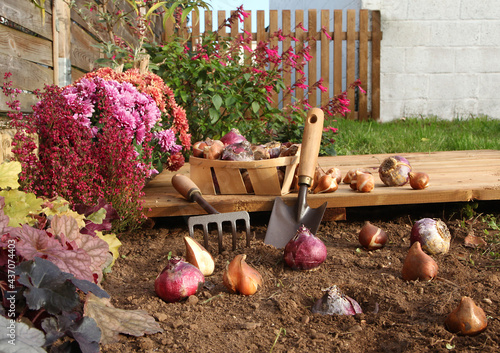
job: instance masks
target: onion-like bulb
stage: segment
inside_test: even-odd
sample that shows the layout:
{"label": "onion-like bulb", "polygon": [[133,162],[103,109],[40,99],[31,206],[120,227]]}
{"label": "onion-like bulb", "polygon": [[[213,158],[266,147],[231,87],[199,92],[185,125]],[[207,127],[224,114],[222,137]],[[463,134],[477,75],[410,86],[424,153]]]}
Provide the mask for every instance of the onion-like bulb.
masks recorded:
{"label": "onion-like bulb", "polygon": [[438,266],[434,259],[428,255],[423,251],[419,242],[415,242],[410,248],[404,262],[402,270],[402,278],[407,281],[412,281],[416,280],[427,281],[432,279],[436,277],[438,272]]}
{"label": "onion-like bulb", "polygon": [[302,225],[297,231],[294,237],[286,244],[284,251],[284,262],[290,267],[295,270],[309,270],[317,268],[326,260],[327,254],[327,250],[325,244],[318,238],[313,235],[308,228]]}
{"label": "onion-like bulb", "polygon": [[393,156],[387,158],[383,161],[379,167],[379,175],[381,180],[385,185],[390,186],[402,186],[408,182],[408,175],[411,171],[411,166],[409,162],[406,158],[399,156]]}
{"label": "onion-like bulb", "polygon": [[463,296],[457,308],[452,311],[445,320],[445,325],[450,332],[465,335],[470,335],[470,336],[478,334],[484,331],[487,326],[487,318],[484,311],[474,303],[474,301],[469,297]]}
{"label": "onion-like bulb", "polygon": [[168,261],[167,265],[155,280],[154,285],[155,292],[159,297],[167,302],[176,302],[195,294],[203,285],[205,281],[204,276],[198,268],[179,257],[174,257]]}
{"label": "onion-like bulb", "polygon": [[411,187],[416,190],[421,190],[427,188],[429,185],[429,175],[423,172],[411,172],[408,174],[410,185]]}
{"label": "onion-like bulb", "polygon": [[382,248],[386,244],[388,237],[386,232],[380,228],[372,224],[367,220],[359,232],[358,238],[360,243],[365,249],[370,250],[374,250]]}
{"label": "onion-like bulb", "polygon": [[322,298],[318,299],[312,307],[311,310],[313,313],[317,313],[325,315],[353,315],[362,313],[362,309],[356,301],[350,297],[341,292],[336,285],[334,285],[324,290],[322,290],[326,292]]}
{"label": "onion-like bulb", "polygon": [[223,275],[223,285],[232,293],[239,293],[243,295],[253,295],[263,283],[262,277],[258,271],[246,263],[246,254],[239,254],[227,265]]}
{"label": "onion-like bulb", "polygon": [[424,218],[415,222],[411,231],[410,244],[419,241],[423,250],[430,254],[448,253],[450,246],[451,235],[447,226],[441,219]]}

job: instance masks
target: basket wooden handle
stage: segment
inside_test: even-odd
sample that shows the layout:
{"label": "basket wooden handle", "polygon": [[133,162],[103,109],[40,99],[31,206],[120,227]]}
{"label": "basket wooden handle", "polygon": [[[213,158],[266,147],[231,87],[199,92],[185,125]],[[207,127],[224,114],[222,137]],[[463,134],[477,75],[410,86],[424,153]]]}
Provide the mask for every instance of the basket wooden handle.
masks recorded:
{"label": "basket wooden handle", "polygon": [[172,186],[187,200],[193,202],[195,201],[195,194],[201,195],[201,192],[197,185],[188,177],[182,174],[175,174],[172,178]]}
{"label": "basket wooden handle", "polygon": [[304,128],[302,145],[301,148],[300,159],[298,173],[298,180],[299,184],[306,184],[311,185],[314,175],[321,143],[324,121],[324,114],[322,110],[318,108],[312,108],[309,112],[306,119]]}

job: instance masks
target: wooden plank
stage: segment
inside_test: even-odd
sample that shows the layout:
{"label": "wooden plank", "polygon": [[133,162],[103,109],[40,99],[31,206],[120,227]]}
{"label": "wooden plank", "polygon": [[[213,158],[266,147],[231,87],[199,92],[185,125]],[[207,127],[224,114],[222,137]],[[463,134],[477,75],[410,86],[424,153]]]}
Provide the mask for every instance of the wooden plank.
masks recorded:
{"label": "wooden plank", "polygon": [[[323,167],[338,166],[344,174],[351,168],[371,168],[375,174],[376,184],[375,189],[369,193],[354,192],[347,184],[341,184],[336,192],[328,194],[308,194],[308,204],[312,207],[317,207],[327,201],[327,208],[337,208],[367,206],[402,205],[431,203],[464,202],[475,200],[500,200],[500,151],[492,150],[479,150],[477,151],[458,151],[404,154],[415,170],[429,172],[431,185],[426,190],[413,190],[407,185],[400,187],[386,187],[380,182],[376,170],[383,159],[394,154],[384,154],[326,157],[319,157],[319,164]],[[170,185],[171,178],[175,173],[163,172],[145,188],[145,208],[149,217],[179,216],[205,213],[202,209],[184,200]],[[206,195],[205,197],[219,212],[230,212],[244,210],[251,212],[271,211],[276,196],[236,195]],[[286,203],[292,204],[296,203],[297,193],[281,196]],[[189,174],[189,165],[184,165],[179,172]]]}
{"label": "wooden plank", "polygon": [[212,24],[212,11],[205,11],[205,33],[208,33],[213,31]]}
{"label": "wooden plank", "polygon": [[382,35],[381,32],[381,18],[380,11],[373,11],[372,14],[372,75],[371,87],[372,103],[371,115],[372,119],[376,120],[380,120],[380,66],[381,44]]}
{"label": "wooden plank", "polygon": [[343,43],[341,35],[343,26],[342,22],[342,18],[343,14],[342,10],[334,10],[334,37],[333,35],[334,43],[334,73],[333,77],[334,81],[334,88],[333,95],[338,95],[343,91],[342,86],[342,66],[343,68],[342,61],[343,61],[342,54],[342,43]]}
{"label": "wooden plank", "polygon": [[[276,10],[270,10],[269,17],[269,32],[270,38],[271,38],[269,47],[272,49],[278,46],[278,41],[276,37],[274,36],[275,34],[278,30],[278,11]],[[271,96],[272,104],[273,107],[278,107],[279,105],[279,97],[278,93],[274,92],[273,92]]]}
{"label": "wooden plank", "polygon": [[[300,55],[297,60],[298,66],[302,65],[304,60],[301,54],[304,49],[304,45],[305,37],[304,32],[301,27],[303,27],[304,15],[303,10],[295,10],[295,38],[299,39],[295,43],[295,52]],[[295,96],[299,102],[304,98],[304,89],[300,88],[296,88]],[[299,82],[304,79],[304,75],[297,71],[295,71],[296,81]]]}
{"label": "wooden plank", "polygon": [[192,48],[196,48],[199,43],[201,43],[200,30],[200,21],[198,13],[194,11],[190,14],[192,14],[192,23],[191,40]]}
{"label": "wooden plank", "polygon": [[97,66],[95,62],[100,57],[100,53],[98,48],[92,46],[98,43],[96,41],[77,25],[73,23],[71,25],[71,48],[70,55],[71,65],[76,67],[83,71],[90,71],[96,68]]}
{"label": "wooden plank", "polygon": [[[282,42],[282,51],[286,53],[290,49],[294,50],[291,47],[291,40],[289,36],[291,32],[291,10],[282,10],[282,27],[284,39]],[[292,101],[291,93],[288,89],[291,85],[291,75],[292,67],[288,64],[284,64],[285,68],[283,74],[283,81],[286,87],[283,93],[283,107],[290,105]]]}
{"label": "wooden plank", "polygon": [[51,68],[28,61],[17,57],[6,55],[4,53],[0,53],[0,72],[4,73],[9,72],[13,73],[11,78],[14,87],[28,91],[33,91],[36,89],[43,89],[45,84],[52,84],[53,77]]}
{"label": "wooden plank", "polygon": [[265,11],[263,10],[259,10],[257,11],[257,15],[256,40],[257,44],[262,41],[266,41],[265,17]]}
{"label": "wooden plank", "polygon": [[0,53],[14,57],[19,58],[52,67],[52,42],[42,37],[36,37],[3,25],[0,25]]}
{"label": "wooden plank", "polygon": [[52,32],[51,28],[52,20],[51,1],[45,1],[45,18],[43,21],[41,9],[37,8],[34,4],[27,0],[2,0],[0,3],[0,15],[8,20],[20,25],[33,32],[49,40],[52,40]]}
{"label": "wooden plank", "polygon": [[[244,20],[243,27],[245,32],[252,33],[252,15],[251,11],[247,11],[248,15]],[[251,63],[251,54],[249,51],[245,50],[245,61],[247,65],[250,65]]]}
{"label": "wooden plank", "polygon": [[225,10],[220,10],[217,12],[218,20],[218,35],[221,37],[226,37],[228,36],[227,29],[224,25],[226,17],[226,15]]}
{"label": "wooden plank", "polygon": [[[368,23],[368,10],[360,10],[359,17],[359,79],[360,79],[362,88],[368,93]],[[359,92],[358,97],[358,119],[363,121],[368,119],[368,115],[367,94]]]}
{"label": "wooden plank", "polygon": [[347,28],[346,51],[346,81],[347,97],[350,102],[348,108],[352,111],[347,115],[349,119],[354,119],[355,101],[355,89],[348,89],[349,85],[351,85],[355,80],[356,57],[355,46],[355,40],[356,22],[355,24],[356,16],[356,10],[347,10]]}
{"label": "wooden plank", "polygon": [[[310,88],[317,82],[317,45],[315,39],[317,35],[317,14],[315,9],[309,9],[308,14],[308,42],[310,49],[310,54],[311,58],[308,64],[308,84]],[[313,107],[318,106],[317,93],[317,89],[310,89],[309,94],[309,104]]]}
{"label": "wooden plank", "polygon": [[[330,19],[329,10],[321,10],[321,26],[327,33],[322,32],[321,35],[321,77],[323,80],[322,86],[326,87],[326,91],[321,91],[321,106],[326,106],[330,98],[330,44],[331,38],[329,25]],[[334,59],[334,66],[336,62],[336,59]]]}

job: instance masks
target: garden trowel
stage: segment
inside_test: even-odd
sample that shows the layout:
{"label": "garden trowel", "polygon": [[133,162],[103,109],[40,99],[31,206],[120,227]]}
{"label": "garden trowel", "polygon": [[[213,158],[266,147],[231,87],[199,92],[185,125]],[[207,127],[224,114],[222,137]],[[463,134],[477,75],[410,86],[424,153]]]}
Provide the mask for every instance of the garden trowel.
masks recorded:
{"label": "garden trowel", "polygon": [[227,222],[231,224],[232,232],[232,249],[235,250],[237,241],[236,224],[237,221],[243,221],[245,225],[246,235],[246,246],[250,247],[250,218],[248,212],[243,211],[224,213],[219,212],[204,199],[200,190],[196,184],[188,177],[182,174],[177,174],[172,177],[172,186],[187,200],[193,202],[197,202],[205,211],[209,213],[208,215],[193,216],[188,219],[188,227],[190,236],[194,237],[194,226],[201,225],[204,233],[204,246],[208,250],[208,233],[210,224],[216,224],[218,232],[218,240],[219,254],[223,249],[222,240],[223,236],[223,232],[222,228],[223,224]]}
{"label": "garden trowel", "polygon": [[305,123],[298,170],[298,179],[299,189],[297,203],[294,205],[287,205],[280,196],[276,198],[273,207],[264,241],[264,243],[272,245],[278,248],[284,248],[288,242],[292,239],[301,225],[305,226],[314,234],[317,232],[327,205],[326,202],[318,208],[310,208],[307,203],[307,195],[313,180],[322,137],[324,118],[324,114],[322,110],[317,108],[313,108],[308,113]]}

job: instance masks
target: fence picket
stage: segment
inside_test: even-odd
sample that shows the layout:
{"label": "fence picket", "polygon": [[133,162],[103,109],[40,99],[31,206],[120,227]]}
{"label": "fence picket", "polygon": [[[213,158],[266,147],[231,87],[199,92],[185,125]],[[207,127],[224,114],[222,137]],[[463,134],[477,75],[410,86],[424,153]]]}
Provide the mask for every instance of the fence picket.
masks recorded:
{"label": "fence picket", "polygon": [[[355,68],[356,64],[355,47],[355,22],[356,10],[347,10],[347,24],[346,47],[346,84],[349,85],[355,81]],[[356,119],[355,108],[355,90],[347,90],[347,97],[350,102],[349,108],[351,112],[347,117],[351,119]]]}
{"label": "fence picket", "polygon": [[[310,55],[311,59],[308,63],[308,83],[309,87],[313,86],[317,81],[317,53],[316,55],[317,49],[316,40],[309,40],[310,51]],[[317,33],[316,29],[317,27],[317,23],[316,19],[317,17],[315,9],[309,9],[308,14],[308,28],[309,38],[313,39],[317,39]],[[315,89],[309,91],[309,103],[312,107],[317,105],[317,93]]]}
{"label": "fence picket", "polygon": [[[329,21],[330,23],[330,14],[329,10],[321,10],[321,25],[322,29],[321,38],[321,77],[323,80],[322,86],[326,87],[326,91],[321,91],[321,106],[325,106],[329,102],[330,89],[329,85],[330,79],[330,41],[331,35]],[[334,65],[336,61],[334,58]],[[326,33],[322,32],[326,30]]]}
{"label": "fence picket", "polygon": [[[368,10],[360,10],[359,17],[359,78],[363,89],[368,92]],[[363,94],[358,94],[358,120],[368,120],[368,114],[367,95]]]}

